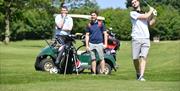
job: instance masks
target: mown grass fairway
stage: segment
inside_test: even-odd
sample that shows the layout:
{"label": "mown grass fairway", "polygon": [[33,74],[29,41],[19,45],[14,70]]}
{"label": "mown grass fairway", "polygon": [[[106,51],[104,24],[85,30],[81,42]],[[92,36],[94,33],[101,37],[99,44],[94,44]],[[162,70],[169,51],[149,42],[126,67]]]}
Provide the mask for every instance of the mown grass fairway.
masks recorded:
{"label": "mown grass fairway", "polygon": [[[151,46],[145,77],[148,80],[145,82],[140,82],[135,79],[135,73],[133,65],[131,59],[131,46],[130,42],[123,41],[120,49],[117,54],[118,63],[120,66],[117,72],[113,71],[111,75],[105,76],[99,75],[93,76],[87,72],[91,72],[87,70],[86,73],[83,73],[77,76],[76,74],[68,75],[64,76],[59,74],[50,74],[47,72],[35,71],[34,64],[36,57],[40,51],[47,44],[42,40],[37,41],[23,41],[13,42],[8,45],[0,44],[0,91],[180,91],[180,41],[163,41],[159,43],[151,43]],[[80,41],[77,41],[77,45],[79,45]]]}

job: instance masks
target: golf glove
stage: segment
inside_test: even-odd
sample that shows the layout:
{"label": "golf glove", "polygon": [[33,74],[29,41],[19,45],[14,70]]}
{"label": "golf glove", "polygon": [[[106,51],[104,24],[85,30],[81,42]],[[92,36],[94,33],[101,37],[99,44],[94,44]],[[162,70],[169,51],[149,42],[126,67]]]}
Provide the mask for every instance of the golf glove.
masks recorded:
{"label": "golf glove", "polygon": [[157,16],[157,10],[155,8],[153,11],[153,15],[156,16]]}
{"label": "golf glove", "polygon": [[155,9],[153,7],[149,7],[150,11],[154,11]]}

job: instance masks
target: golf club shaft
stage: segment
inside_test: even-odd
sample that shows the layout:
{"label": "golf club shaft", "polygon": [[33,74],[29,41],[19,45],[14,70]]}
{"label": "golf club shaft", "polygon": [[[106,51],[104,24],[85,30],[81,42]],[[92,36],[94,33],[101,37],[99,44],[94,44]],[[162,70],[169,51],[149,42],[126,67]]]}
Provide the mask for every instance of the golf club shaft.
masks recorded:
{"label": "golf club shaft", "polygon": [[152,7],[144,0],[143,1],[148,7]]}
{"label": "golf club shaft", "polygon": [[[143,1],[148,7],[152,7],[146,2],[148,1],[144,0]],[[152,13],[156,16],[157,16],[157,11],[155,9],[155,12]]]}

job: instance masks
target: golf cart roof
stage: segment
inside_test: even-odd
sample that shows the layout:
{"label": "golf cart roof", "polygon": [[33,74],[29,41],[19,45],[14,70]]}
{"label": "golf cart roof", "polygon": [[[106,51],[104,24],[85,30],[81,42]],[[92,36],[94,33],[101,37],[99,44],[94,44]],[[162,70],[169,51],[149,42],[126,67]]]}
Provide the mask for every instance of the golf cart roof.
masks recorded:
{"label": "golf cart roof", "polygon": [[[90,15],[75,14],[69,14],[67,15],[73,18],[76,18],[89,19],[90,21],[91,17]],[[99,16],[96,18],[99,20],[105,20],[105,17]],[[54,17],[58,15],[60,14],[55,14],[53,15]]]}

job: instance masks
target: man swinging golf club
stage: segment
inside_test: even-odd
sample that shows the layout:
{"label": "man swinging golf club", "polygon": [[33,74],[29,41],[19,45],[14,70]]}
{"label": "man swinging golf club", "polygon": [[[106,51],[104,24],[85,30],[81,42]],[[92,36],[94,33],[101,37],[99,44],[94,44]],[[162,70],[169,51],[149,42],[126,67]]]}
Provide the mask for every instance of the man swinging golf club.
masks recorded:
{"label": "man swinging golf club", "polygon": [[136,72],[137,78],[137,80],[144,81],[145,81],[144,76],[145,69],[146,65],[147,57],[150,46],[150,41],[149,36],[150,38],[148,26],[149,24],[150,26],[154,24],[155,23],[155,19],[150,17],[154,16],[153,15],[153,13],[155,9],[151,7],[149,7],[149,12],[145,13],[141,11],[140,5],[140,1],[138,0],[132,0],[131,3],[134,10],[130,12],[130,14],[132,25],[132,34],[131,32],[132,40],[132,56]]}

